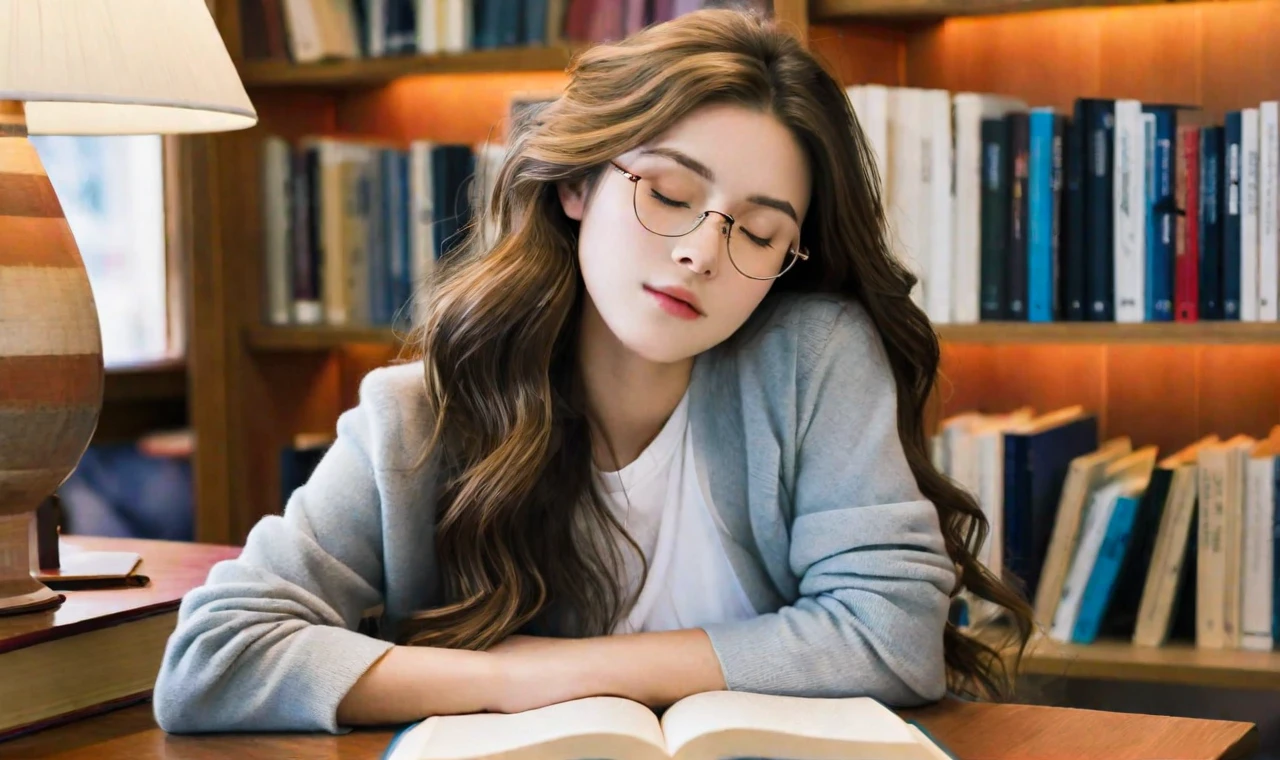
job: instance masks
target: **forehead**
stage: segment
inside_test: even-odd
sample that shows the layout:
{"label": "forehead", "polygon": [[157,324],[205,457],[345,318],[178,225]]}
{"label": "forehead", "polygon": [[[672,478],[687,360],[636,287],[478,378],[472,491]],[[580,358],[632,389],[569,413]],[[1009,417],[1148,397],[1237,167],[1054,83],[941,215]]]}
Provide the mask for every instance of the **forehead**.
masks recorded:
{"label": "forehead", "polygon": [[[768,195],[788,200],[802,216],[809,199],[809,169],[805,155],[792,133],[771,114],[739,106],[719,104],[696,109],[648,146],[677,149],[704,164],[715,174],[715,187],[734,198],[752,195]],[[646,158],[645,161],[667,161],[660,158]]]}

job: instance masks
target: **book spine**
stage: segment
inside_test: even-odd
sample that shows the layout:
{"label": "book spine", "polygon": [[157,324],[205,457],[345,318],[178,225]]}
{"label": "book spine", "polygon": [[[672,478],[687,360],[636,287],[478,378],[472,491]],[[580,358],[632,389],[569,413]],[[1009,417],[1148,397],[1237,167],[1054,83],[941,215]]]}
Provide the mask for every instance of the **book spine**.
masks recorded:
{"label": "book spine", "polygon": [[1028,298],[1029,221],[1030,127],[1030,114],[1016,112],[1009,115],[1011,190],[1009,240],[1006,261],[1008,275],[1007,286],[1007,319],[1014,321],[1026,321]]}
{"label": "book spine", "polygon": [[1088,152],[1086,190],[1087,207],[1088,293],[1090,307],[1088,318],[1092,321],[1114,321],[1114,268],[1113,149],[1115,126],[1115,101],[1097,100],[1088,104],[1090,134],[1087,139],[1086,148]]}
{"label": "book spine", "polygon": [[1175,319],[1181,322],[1198,322],[1199,308],[1199,184],[1200,132],[1197,127],[1187,126],[1179,128],[1179,151],[1176,207],[1183,212],[1177,219],[1175,292],[1177,305]]}
{"label": "book spine", "polygon": [[1027,292],[1027,320],[1033,322],[1048,322],[1053,320],[1053,289],[1052,256],[1050,239],[1053,229],[1051,209],[1053,114],[1050,109],[1034,109],[1029,116],[1029,156],[1027,204],[1028,229],[1027,256],[1028,285]]}
{"label": "book spine", "polygon": [[1007,254],[1011,195],[1010,186],[1011,172],[1008,166],[1008,124],[1004,118],[982,119],[981,131],[982,149],[981,163],[982,169],[980,237],[980,286],[981,290],[980,319],[984,321],[999,321],[1007,318],[1007,271],[1004,264]]}
{"label": "book spine", "polygon": [[1220,126],[1201,128],[1200,180],[1198,244],[1200,252],[1199,267],[1199,315],[1202,320],[1223,320],[1222,256],[1223,244],[1222,218],[1223,210],[1223,143],[1224,129]]}
{"label": "book spine", "polygon": [[1242,153],[1243,112],[1235,111],[1227,114],[1224,125],[1224,144],[1225,216],[1223,220],[1223,246],[1221,257],[1222,319],[1227,320],[1239,320],[1241,315],[1242,211]]}
{"label": "book spine", "polygon": [[1086,153],[1085,148],[1088,132],[1083,101],[1077,100],[1072,121],[1066,125],[1065,155],[1065,186],[1063,196],[1063,219],[1061,241],[1062,249],[1061,270],[1063,281],[1064,318],[1069,321],[1083,321],[1087,318],[1088,295],[1086,286],[1088,260],[1085,253],[1086,227],[1085,219],[1086,199],[1085,193]]}
{"label": "book spine", "polygon": [[1155,120],[1154,148],[1149,154],[1148,177],[1152,187],[1149,194],[1148,217],[1146,293],[1146,317],[1148,321],[1173,321],[1175,241],[1175,184],[1174,179],[1176,148],[1176,117],[1172,107],[1150,108]]}

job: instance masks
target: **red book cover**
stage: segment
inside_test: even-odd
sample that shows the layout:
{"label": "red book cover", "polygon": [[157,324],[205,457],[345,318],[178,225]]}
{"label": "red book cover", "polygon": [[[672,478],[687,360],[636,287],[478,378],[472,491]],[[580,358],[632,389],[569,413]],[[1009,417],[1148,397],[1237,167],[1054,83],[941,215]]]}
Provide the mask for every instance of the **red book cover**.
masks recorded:
{"label": "red book cover", "polygon": [[1198,322],[1199,236],[1199,156],[1200,130],[1198,126],[1185,125],[1178,128],[1178,153],[1176,165],[1177,194],[1176,203],[1183,212],[1177,221],[1175,280],[1175,322]]}

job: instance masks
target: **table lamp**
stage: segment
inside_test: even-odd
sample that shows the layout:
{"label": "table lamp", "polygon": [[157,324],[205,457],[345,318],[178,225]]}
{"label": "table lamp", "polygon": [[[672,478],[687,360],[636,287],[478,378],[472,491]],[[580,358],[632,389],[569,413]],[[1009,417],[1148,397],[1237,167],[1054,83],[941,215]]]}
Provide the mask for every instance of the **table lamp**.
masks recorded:
{"label": "table lamp", "polygon": [[100,326],[87,272],[58,199],[28,134],[95,135],[207,133],[254,126],[256,115],[204,0],[0,0],[0,615],[57,608],[63,598],[36,580],[35,511],[66,480],[82,457],[97,426],[103,398],[104,372]]}

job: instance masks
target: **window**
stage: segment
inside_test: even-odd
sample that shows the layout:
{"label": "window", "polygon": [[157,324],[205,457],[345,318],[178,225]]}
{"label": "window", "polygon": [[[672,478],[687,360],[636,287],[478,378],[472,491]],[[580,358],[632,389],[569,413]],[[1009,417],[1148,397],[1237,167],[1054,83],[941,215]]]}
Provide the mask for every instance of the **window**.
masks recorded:
{"label": "window", "polygon": [[165,241],[163,147],[161,136],[31,136],[32,140],[54,187],[85,263],[99,315],[105,365],[112,366],[152,362],[172,358],[169,330]]}

